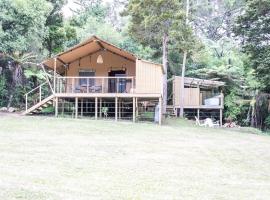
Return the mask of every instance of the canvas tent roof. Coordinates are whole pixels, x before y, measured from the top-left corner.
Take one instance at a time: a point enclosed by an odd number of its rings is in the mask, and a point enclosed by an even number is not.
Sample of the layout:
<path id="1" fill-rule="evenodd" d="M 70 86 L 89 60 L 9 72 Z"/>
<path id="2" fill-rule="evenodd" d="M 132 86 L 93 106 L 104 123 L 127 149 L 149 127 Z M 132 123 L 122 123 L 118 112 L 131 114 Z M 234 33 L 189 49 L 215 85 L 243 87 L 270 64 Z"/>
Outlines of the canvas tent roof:
<path id="1" fill-rule="evenodd" d="M 85 57 L 103 50 L 108 51 L 112 53 L 123 57 L 127 59 L 135 62 L 137 58 L 136 56 L 132 54 L 103 40 L 95 36 L 92 36 L 91 38 L 69 49 L 64 52 L 60 53 L 55 56 L 57 59 L 56 65 L 57 69 L 57 71 L 61 71 L 58 68 L 64 65 L 68 65 L 73 62 L 81 58 Z M 50 68 L 53 69 L 54 67 L 54 58 L 50 58 L 41 63 Z"/>

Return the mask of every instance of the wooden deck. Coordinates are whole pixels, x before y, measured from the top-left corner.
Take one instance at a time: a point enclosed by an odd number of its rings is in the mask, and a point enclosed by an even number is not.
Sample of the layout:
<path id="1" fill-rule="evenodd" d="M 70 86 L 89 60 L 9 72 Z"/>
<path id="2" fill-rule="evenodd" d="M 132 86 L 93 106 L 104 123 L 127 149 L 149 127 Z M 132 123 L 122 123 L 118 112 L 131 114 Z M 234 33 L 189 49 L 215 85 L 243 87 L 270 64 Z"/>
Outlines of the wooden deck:
<path id="1" fill-rule="evenodd" d="M 161 94 L 155 94 L 151 93 L 147 94 L 133 93 L 55 93 L 55 97 L 72 98 L 76 97 L 81 98 L 93 98 L 97 97 L 104 98 L 113 98 L 117 97 L 122 98 L 134 98 L 132 97 L 141 98 L 161 98 Z"/>
<path id="2" fill-rule="evenodd" d="M 185 106 L 184 109 L 202 109 L 200 110 L 207 109 L 224 109 L 224 107 L 220 105 L 216 106 L 202 105 L 198 105 L 200 106 Z M 175 108 L 180 108 L 180 106 L 175 106 Z"/>

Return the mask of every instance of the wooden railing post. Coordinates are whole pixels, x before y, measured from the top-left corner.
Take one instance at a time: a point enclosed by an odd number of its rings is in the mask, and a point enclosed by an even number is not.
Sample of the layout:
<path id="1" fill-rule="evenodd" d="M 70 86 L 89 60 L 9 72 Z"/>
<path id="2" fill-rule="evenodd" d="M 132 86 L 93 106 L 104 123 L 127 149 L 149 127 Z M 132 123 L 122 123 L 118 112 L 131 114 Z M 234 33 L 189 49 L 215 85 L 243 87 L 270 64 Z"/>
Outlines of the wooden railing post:
<path id="1" fill-rule="evenodd" d="M 72 93 L 74 93 L 75 89 L 75 80 L 76 79 L 72 78 Z"/>
<path id="2" fill-rule="evenodd" d="M 133 94 L 134 92 L 134 77 L 132 77 L 131 89 L 133 90 L 131 90 Z"/>
<path id="3" fill-rule="evenodd" d="M 85 93 L 89 93 L 89 78 L 87 78 L 87 91 L 86 89 L 87 92 Z"/>
<path id="4" fill-rule="evenodd" d="M 59 82 L 59 93 L 62 93 L 63 83 L 63 79 L 62 78 L 58 80 Z"/>
<path id="5" fill-rule="evenodd" d="M 105 80 L 103 76 L 102 81 L 102 93 L 104 93 L 105 89 L 105 81 L 103 80 Z"/>
<path id="6" fill-rule="evenodd" d="M 116 88 L 117 86 L 116 91 L 118 94 L 119 92 L 119 78 L 117 76 L 116 81 Z"/>

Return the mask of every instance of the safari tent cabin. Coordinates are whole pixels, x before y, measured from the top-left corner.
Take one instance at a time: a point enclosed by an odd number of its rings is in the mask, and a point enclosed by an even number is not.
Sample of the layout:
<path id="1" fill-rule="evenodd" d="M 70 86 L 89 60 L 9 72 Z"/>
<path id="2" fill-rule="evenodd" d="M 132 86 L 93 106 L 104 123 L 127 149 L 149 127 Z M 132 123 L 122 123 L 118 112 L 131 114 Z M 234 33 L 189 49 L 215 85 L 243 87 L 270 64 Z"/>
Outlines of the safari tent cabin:
<path id="1" fill-rule="evenodd" d="M 194 115 L 198 117 L 198 119 L 213 118 L 218 119 L 222 124 L 222 114 L 224 106 L 223 104 L 224 100 L 224 95 L 223 97 L 222 89 L 225 85 L 225 83 L 220 81 L 208 80 L 195 78 L 185 77 L 184 82 L 184 113 L 186 117 L 194 119 Z M 179 116 L 181 104 L 180 98 L 181 96 L 181 76 L 174 76 L 172 80 L 173 84 L 173 96 L 172 94 L 173 102 L 172 106 L 175 112 L 175 115 Z"/>
<path id="2" fill-rule="evenodd" d="M 25 114 L 36 113 L 40 111 L 50 103 L 54 105 L 56 116 L 61 115 L 70 115 L 76 118 L 81 117 L 92 117 L 96 119 L 100 118 L 129 119 L 133 121 L 151 119 L 161 123 L 161 113 L 157 110 L 161 110 L 163 91 L 162 78 L 164 74 L 162 65 L 140 59 L 136 56 L 97 37 L 95 36 L 45 61 L 41 65 L 45 71 L 51 71 L 52 77 L 47 76 L 47 81 L 33 90 L 26 94 L 26 109 Z M 47 89 L 50 95 L 44 97 L 43 92 Z M 37 94 L 38 99 L 31 101 L 34 94 Z"/>

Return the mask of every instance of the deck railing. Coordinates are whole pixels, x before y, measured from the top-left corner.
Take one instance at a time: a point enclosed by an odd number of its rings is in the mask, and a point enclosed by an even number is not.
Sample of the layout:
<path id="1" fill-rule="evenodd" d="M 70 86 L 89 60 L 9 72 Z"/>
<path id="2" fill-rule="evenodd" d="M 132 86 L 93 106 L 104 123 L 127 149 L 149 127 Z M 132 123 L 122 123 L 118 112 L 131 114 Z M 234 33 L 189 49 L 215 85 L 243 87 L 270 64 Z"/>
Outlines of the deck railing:
<path id="1" fill-rule="evenodd" d="M 135 91 L 135 78 L 133 77 L 56 77 L 56 85 L 55 92 L 58 93 L 134 93 Z"/>

